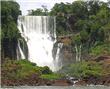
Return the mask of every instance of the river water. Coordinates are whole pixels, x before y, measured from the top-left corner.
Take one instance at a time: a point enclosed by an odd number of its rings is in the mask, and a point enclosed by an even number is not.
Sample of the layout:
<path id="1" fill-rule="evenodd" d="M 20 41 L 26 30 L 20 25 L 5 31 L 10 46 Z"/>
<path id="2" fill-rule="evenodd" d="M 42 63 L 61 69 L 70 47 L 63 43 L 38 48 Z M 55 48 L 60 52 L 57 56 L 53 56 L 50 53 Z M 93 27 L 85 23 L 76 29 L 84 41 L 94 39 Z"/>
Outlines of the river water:
<path id="1" fill-rule="evenodd" d="M 30 86 L 24 86 L 20 87 L 14 87 L 10 88 L 12 87 L 8 88 L 1 88 L 4 89 L 110 89 L 110 86 L 32 86 L 34 87 Z"/>

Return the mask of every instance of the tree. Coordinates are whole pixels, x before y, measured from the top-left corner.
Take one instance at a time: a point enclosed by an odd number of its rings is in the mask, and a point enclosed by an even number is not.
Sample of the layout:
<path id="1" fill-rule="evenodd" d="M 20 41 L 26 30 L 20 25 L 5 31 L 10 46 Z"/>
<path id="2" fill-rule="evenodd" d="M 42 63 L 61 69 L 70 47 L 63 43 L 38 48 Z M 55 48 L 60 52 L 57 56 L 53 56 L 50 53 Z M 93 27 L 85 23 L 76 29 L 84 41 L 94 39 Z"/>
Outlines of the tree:
<path id="1" fill-rule="evenodd" d="M 31 15 L 34 15 L 39 16 L 44 15 L 43 10 L 44 9 L 39 8 L 35 10 L 29 10 L 31 11 L 27 14 Z"/>
<path id="2" fill-rule="evenodd" d="M 19 32 L 17 28 L 17 23 L 18 15 L 22 14 L 21 13 L 19 4 L 13 1 L 1 1 L 1 23 L 2 21 L 1 28 L 1 46 L 2 50 L 1 53 L 2 51 L 1 55 L 2 53 L 2 58 L 10 57 L 11 58 L 16 58 L 16 54 L 17 40 L 21 37 Z"/>
<path id="3" fill-rule="evenodd" d="M 37 8 L 36 10 L 30 10 L 28 11 L 28 15 L 35 15 L 35 16 L 47 16 L 48 15 L 48 10 L 46 6 L 42 5 L 42 8 Z M 43 9 L 42 9 L 43 8 Z"/>

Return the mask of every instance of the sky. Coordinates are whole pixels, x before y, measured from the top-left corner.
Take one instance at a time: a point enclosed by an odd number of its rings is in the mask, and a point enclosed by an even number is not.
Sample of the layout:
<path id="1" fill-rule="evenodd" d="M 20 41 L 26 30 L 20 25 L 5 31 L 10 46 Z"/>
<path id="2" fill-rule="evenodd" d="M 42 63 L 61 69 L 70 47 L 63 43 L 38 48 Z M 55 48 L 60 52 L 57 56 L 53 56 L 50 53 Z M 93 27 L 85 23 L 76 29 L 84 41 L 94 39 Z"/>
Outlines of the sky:
<path id="1" fill-rule="evenodd" d="M 33 9 L 34 10 L 38 8 L 42 8 L 42 4 L 43 5 L 47 6 L 47 9 L 50 10 L 51 10 L 51 8 L 55 5 L 53 4 L 62 2 L 66 3 L 67 2 L 71 3 L 76 0 L 15 0 L 19 3 L 20 7 L 21 12 L 22 10 L 22 15 L 27 15 L 28 11 L 29 10 Z M 104 1 L 108 1 L 106 0 L 101 0 Z"/>

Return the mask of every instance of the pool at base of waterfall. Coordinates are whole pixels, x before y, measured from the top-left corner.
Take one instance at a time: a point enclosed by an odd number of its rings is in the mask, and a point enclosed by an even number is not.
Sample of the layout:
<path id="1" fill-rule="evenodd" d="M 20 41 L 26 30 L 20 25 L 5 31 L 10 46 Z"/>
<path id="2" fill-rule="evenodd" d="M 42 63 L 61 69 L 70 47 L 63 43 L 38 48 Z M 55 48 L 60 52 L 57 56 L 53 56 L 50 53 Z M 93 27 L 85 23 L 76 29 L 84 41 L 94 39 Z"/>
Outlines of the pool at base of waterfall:
<path id="1" fill-rule="evenodd" d="M 96 85 L 98 86 L 94 85 L 91 85 L 87 86 L 24 86 L 14 87 L 10 87 L 7 89 L 110 89 L 110 86 Z M 2 89 L 6 89 L 7 88 L 2 88 Z"/>

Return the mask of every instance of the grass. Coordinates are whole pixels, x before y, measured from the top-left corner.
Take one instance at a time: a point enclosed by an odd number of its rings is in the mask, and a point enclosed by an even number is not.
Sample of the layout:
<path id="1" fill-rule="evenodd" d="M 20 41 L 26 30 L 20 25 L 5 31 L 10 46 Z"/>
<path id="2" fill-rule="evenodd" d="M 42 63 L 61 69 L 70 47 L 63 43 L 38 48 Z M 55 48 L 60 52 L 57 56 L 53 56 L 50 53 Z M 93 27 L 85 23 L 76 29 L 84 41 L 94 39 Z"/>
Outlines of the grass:
<path id="1" fill-rule="evenodd" d="M 51 80 L 53 80 L 60 79 L 64 76 L 60 74 L 51 73 L 53 74 L 45 74 L 41 75 L 41 78 Z"/>
<path id="2" fill-rule="evenodd" d="M 40 76 L 40 75 L 45 74 L 51 74 L 52 72 L 47 66 L 43 67 L 36 66 L 36 64 L 29 61 L 25 59 L 26 60 L 8 60 L 4 63 L 3 63 L 1 67 L 2 71 L 1 69 L 2 76 L 2 80 L 3 78 L 6 79 L 23 79 L 27 77 L 33 75 L 31 74 L 36 74 Z"/>
<path id="3" fill-rule="evenodd" d="M 62 67 L 62 72 L 66 74 L 70 74 L 69 75 L 74 77 L 81 78 L 92 76 L 99 77 L 103 74 L 102 71 L 103 69 L 101 64 L 94 61 L 83 61 L 79 62 L 73 63 L 63 68 Z"/>

